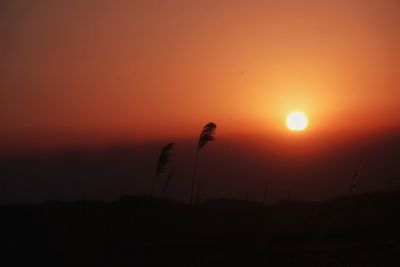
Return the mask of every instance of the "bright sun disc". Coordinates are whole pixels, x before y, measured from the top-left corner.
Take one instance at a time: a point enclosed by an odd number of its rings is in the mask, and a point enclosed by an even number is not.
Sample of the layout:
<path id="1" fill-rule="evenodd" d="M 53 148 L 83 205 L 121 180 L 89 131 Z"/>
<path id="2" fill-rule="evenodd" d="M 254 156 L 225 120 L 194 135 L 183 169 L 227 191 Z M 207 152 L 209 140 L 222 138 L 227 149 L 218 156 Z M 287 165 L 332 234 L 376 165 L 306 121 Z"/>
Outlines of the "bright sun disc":
<path id="1" fill-rule="evenodd" d="M 307 116 L 302 112 L 300 112 L 296 111 L 289 114 L 287 117 L 286 123 L 289 130 L 294 131 L 302 131 L 307 128 L 308 122 Z"/>

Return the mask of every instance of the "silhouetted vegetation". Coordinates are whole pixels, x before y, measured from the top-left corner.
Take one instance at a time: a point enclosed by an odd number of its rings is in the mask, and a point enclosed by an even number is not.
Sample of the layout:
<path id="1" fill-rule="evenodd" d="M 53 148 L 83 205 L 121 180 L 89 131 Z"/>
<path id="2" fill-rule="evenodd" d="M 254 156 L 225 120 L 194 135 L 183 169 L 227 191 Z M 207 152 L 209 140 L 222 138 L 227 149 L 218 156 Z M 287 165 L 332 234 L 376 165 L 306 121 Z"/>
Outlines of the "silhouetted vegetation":
<path id="1" fill-rule="evenodd" d="M 305 202 L 283 201 L 271 206 L 265 206 L 261 203 L 257 203 L 228 199 L 208 199 L 197 207 L 198 217 L 195 232 L 190 226 L 192 211 L 195 207 L 165 199 L 142 196 L 125 196 L 113 203 L 97 202 L 74 203 L 48 202 L 38 205 L 18 205 L 0 206 L 2 217 L 0 221 L 2 261 L 3 266 L 199 266 L 296 266 L 300 265 L 313 266 L 330 265 L 339 266 L 398 266 L 400 259 L 400 216 L 397 211 L 400 200 L 400 192 L 377 192 L 338 198 L 322 202 Z"/>
<path id="2" fill-rule="evenodd" d="M 175 172 L 175 166 L 173 166 L 172 168 L 171 166 L 170 172 L 169 172 L 164 185 L 163 190 L 163 195 L 165 195 L 165 193 L 168 187 Z"/>
<path id="3" fill-rule="evenodd" d="M 262 201 L 265 206 L 266 203 L 270 185 L 270 179 L 272 164 L 272 162 L 274 161 L 270 160 L 267 166 L 267 170 L 266 177 L 265 186 L 264 190 L 263 201 Z"/>
<path id="4" fill-rule="evenodd" d="M 193 196 L 195 192 L 196 182 L 196 172 L 199 153 L 200 149 L 206 145 L 209 141 L 213 141 L 215 138 L 216 124 L 212 122 L 208 122 L 203 128 L 199 138 L 196 153 L 193 170 L 192 184 L 190 198 L 190 204 L 194 203 L 193 202 Z M 201 183 L 201 176 L 197 184 L 196 197 L 196 203 L 199 199 L 199 194 Z"/>
<path id="5" fill-rule="evenodd" d="M 268 162 L 264 189 L 260 190 L 259 202 L 250 202 L 248 190 L 244 200 L 226 199 L 208 199 L 200 203 L 201 176 L 196 180 L 197 163 L 200 149 L 215 138 L 216 124 L 209 123 L 203 128 L 198 141 L 193 171 L 189 205 L 164 198 L 175 172 L 175 165 L 170 164 L 170 158 L 174 143 L 170 143 L 162 148 L 155 169 L 150 196 L 124 196 L 114 202 L 93 202 L 87 200 L 85 191 L 81 190 L 81 179 L 76 177 L 76 192 L 82 191 L 82 199 L 77 202 L 48 202 L 36 205 L 16 205 L 0 206 L 2 247 L 4 255 L 1 259 L 5 266 L 37 265 L 42 266 L 286 266 L 303 265 L 310 266 L 333 265 L 390 265 L 400 265 L 400 215 L 396 212 L 400 199 L 400 192 L 393 191 L 392 184 L 393 177 L 389 177 L 389 192 L 381 192 L 357 194 L 359 183 L 359 167 L 354 171 L 347 196 L 321 202 L 308 202 L 292 201 L 290 190 L 288 190 L 287 199 L 274 205 L 266 205 L 269 196 L 272 160 Z M 157 177 L 169 170 L 161 190 L 163 198 L 154 197 Z M 114 161 L 119 162 L 125 157 L 115 157 Z M 105 163 L 113 162 L 106 156 Z M 194 197 L 196 206 L 192 206 Z"/>
<path id="6" fill-rule="evenodd" d="M 162 149 L 159 156 L 157 163 L 152 185 L 151 194 L 152 195 L 154 194 L 154 190 L 156 182 L 158 176 L 164 172 L 166 168 L 166 166 L 170 161 L 170 157 L 171 151 L 173 147 L 174 143 L 170 143 L 163 147 Z"/>

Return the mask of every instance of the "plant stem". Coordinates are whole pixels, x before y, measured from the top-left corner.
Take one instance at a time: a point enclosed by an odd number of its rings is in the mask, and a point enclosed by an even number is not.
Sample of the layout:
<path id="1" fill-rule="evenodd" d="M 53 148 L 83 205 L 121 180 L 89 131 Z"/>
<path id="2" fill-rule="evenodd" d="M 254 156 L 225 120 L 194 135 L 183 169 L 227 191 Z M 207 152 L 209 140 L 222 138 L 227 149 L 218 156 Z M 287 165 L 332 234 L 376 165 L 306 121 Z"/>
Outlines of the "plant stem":
<path id="1" fill-rule="evenodd" d="M 197 149 L 195 158 L 193 171 L 192 182 L 190 198 L 190 204 L 194 203 L 193 202 L 193 197 L 195 185 L 196 172 L 198 159 L 199 151 L 199 149 Z"/>

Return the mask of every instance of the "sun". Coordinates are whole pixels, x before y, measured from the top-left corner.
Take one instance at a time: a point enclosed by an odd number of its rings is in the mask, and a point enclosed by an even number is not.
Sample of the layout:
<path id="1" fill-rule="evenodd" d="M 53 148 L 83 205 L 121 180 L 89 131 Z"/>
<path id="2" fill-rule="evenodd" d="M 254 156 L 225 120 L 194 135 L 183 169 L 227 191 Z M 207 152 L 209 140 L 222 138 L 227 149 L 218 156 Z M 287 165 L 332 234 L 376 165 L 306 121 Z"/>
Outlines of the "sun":
<path id="1" fill-rule="evenodd" d="M 286 122 L 287 128 L 292 131 L 302 131 L 306 129 L 308 125 L 308 119 L 305 113 L 298 111 L 294 111 L 296 112 L 291 112 L 287 117 Z"/>

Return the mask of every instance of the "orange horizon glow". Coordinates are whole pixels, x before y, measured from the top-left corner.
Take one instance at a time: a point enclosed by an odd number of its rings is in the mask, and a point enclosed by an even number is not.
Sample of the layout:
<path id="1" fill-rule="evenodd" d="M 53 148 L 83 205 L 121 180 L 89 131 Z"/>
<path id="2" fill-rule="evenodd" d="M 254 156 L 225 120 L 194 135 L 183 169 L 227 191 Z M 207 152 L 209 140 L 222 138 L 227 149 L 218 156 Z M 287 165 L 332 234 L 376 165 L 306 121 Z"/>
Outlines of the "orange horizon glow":
<path id="1" fill-rule="evenodd" d="M 3 50 L 0 68 L 0 148 L 10 150 L 28 147 L 53 147 L 75 145 L 99 145 L 123 142 L 143 143 L 163 139 L 196 139 L 205 122 L 214 121 L 218 124 L 218 136 L 225 137 L 245 134 L 286 139 L 289 135 L 285 123 L 287 114 L 293 110 L 301 110 L 308 115 L 309 126 L 296 140 L 321 139 L 330 136 L 346 139 L 400 128 L 400 49 L 400 4 L 391 0 L 373 1 L 327 1 L 307 0 L 299 1 L 121 1 L 116 6 L 105 0 L 94 3 L 62 1 L 52 2 L 6 1 L 0 12 L 0 24 L 5 31 L 0 32 Z"/>

